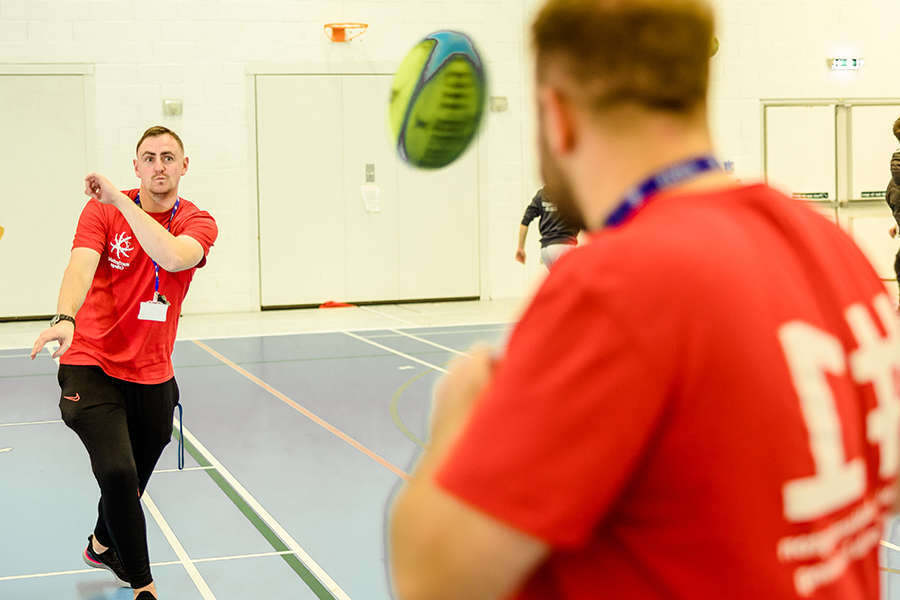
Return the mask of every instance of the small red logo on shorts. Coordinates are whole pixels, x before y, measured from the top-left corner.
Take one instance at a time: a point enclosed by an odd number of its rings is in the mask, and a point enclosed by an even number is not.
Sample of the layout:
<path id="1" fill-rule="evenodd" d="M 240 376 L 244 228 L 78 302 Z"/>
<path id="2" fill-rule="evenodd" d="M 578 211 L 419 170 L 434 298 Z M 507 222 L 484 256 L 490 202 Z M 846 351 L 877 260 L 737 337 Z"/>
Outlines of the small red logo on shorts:
<path id="1" fill-rule="evenodd" d="M 80 396 L 77 392 L 74 396 L 64 396 L 65 399 L 75 402 L 77 402 L 80 400 Z"/>

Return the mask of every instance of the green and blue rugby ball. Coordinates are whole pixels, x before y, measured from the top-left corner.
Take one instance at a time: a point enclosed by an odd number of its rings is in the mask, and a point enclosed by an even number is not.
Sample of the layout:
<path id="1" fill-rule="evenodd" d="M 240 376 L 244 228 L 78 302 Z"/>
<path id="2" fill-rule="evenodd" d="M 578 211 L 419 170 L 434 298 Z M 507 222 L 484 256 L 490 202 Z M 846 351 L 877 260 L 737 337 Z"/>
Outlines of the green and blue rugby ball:
<path id="1" fill-rule="evenodd" d="M 477 133 L 483 116 L 487 90 L 485 70 L 481 57 L 470 37 L 463 33 L 443 30 L 428 35 L 413 48 L 400 65 L 393 81 L 389 106 L 389 118 L 394 142 L 401 158 L 413 166 L 428 169 L 440 168 L 450 164 L 464 153 Z"/>

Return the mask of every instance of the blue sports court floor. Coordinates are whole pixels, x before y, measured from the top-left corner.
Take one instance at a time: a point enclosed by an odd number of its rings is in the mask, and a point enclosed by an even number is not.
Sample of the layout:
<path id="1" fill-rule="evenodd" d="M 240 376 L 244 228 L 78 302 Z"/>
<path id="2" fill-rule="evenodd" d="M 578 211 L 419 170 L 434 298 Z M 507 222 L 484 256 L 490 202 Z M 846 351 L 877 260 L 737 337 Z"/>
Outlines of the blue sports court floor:
<path id="1" fill-rule="evenodd" d="M 449 361 L 478 341 L 497 342 L 507 326 L 493 325 L 368 330 L 179 341 L 173 356 L 184 408 L 185 470 L 177 471 L 176 437 L 166 450 L 143 499 L 153 571 L 162 599 L 322 598 L 380 600 L 390 598 L 385 565 L 384 518 L 389 499 L 415 461 L 424 437 L 432 387 Z M 80 556 L 94 520 L 98 491 L 80 440 L 59 420 L 56 365 L 46 351 L 32 363 L 23 348 L 0 350 L 0 528 L 4 547 L 0 570 L 0 598 L 11 600 L 82 599 L 86 600 L 131 599 L 131 590 L 116 587 L 111 575 L 85 567 Z"/>
<path id="2" fill-rule="evenodd" d="M 505 324 L 411 327 L 413 322 L 371 310 L 404 327 L 177 341 L 174 358 L 185 414 L 186 465 L 177 471 L 176 436 L 166 450 L 143 498 L 153 571 L 162 598 L 230 600 L 260 598 L 386 600 L 391 597 L 386 577 L 384 521 L 390 498 L 415 461 L 424 437 L 432 387 L 446 365 L 476 342 L 499 343 L 509 327 Z M 32 363 L 25 347 L 0 348 L 0 540 L 0 600 L 131 600 L 131 590 L 118 587 L 110 574 L 85 567 L 79 558 L 93 523 L 98 493 L 84 449 L 75 435 L 59 419 L 56 365 L 46 351 Z M 900 600 L 900 521 L 889 521 L 881 548 L 883 598 Z M 0 344 L 25 346 L 21 324 L 16 335 L 0 337 Z"/>

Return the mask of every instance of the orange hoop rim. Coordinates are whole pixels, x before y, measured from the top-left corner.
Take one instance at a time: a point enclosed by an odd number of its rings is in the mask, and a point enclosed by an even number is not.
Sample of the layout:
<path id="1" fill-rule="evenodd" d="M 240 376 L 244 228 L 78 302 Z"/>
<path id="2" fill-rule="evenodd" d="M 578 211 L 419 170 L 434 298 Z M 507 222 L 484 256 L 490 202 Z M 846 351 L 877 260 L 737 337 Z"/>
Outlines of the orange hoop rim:
<path id="1" fill-rule="evenodd" d="M 328 23 L 323 26 L 326 36 L 334 42 L 348 42 L 360 36 L 365 33 L 368 27 L 368 23 L 358 22 L 336 22 L 334 23 Z M 348 36 L 348 30 L 350 33 Z"/>

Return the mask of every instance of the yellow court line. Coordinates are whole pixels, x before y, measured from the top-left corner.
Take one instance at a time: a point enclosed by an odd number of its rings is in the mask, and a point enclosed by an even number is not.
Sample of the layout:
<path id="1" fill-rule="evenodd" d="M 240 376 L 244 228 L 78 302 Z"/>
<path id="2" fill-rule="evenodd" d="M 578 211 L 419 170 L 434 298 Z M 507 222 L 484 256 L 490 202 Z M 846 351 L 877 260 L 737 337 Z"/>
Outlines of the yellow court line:
<path id="1" fill-rule="evenodd" d="M 408 479 L 409 475 L 405 472 L 339 429 L 318 416 L 285 395 L 202 342 L 194 339 L 193 343 L 236 371 L 309 419 L 370 458 L 388 469 L 401 478 Z"/>

